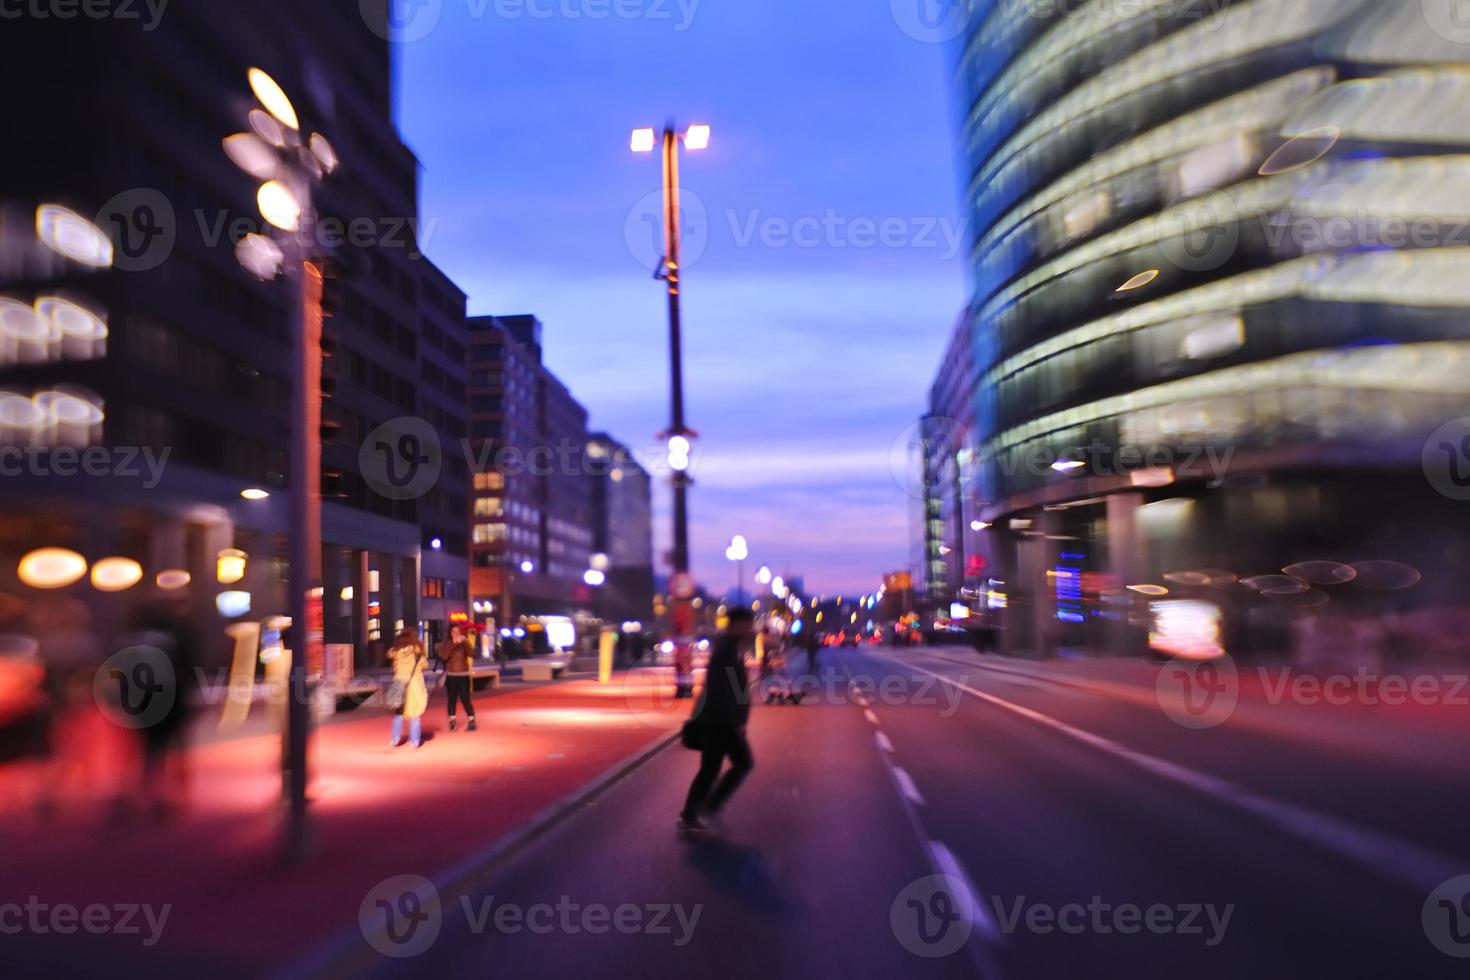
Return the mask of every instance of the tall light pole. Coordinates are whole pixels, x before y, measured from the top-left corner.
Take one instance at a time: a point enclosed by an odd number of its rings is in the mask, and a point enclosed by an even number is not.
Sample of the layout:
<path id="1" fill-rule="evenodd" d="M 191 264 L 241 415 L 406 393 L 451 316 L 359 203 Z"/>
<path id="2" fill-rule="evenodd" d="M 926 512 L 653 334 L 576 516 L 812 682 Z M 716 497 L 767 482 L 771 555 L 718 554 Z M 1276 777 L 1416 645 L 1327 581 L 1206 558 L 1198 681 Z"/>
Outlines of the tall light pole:
<path id="1" fill-rule="evenodd" d="M 666 124 L 662 134 L 665 253 L 656 277 L 666 281 L 668 301 L 671 391 L 671 424 L 667 433 L 673 500 L 671 611 L 675 645 L 676 688 L 679 696 L 692 695 L 692 664 L 690 648 L 693 640 L 693 584 L 689 574 L 689 554 L 687 492 L 689 487 L 690 439 L 698 435 L 684 423 L 680 297 L 681 285 L 681 208 L 678 164 L 680 139 L 688 150 L 704 150 L 709 144 L 710 126 L 694 125 L 681 135 L 672 121 Z M 632 134 L 631 147 L 634 152 L 652 152 L 656 144 L 654 129 L 638 129 Z"/>
<path id="2" fill-rule="evenodd" d="M 312 184 L 337 168 L 337 157 L 328 140 L 316 133 L 304 140 L 295 108 L 281 87 L 264 71 L 251 67 L 246 78 L 261 107 L 249 112 L 250 130 L 224 139 L 224 151 L 243 171 L 263 180 L 255 195 L 262 218 L 285 235 L 284 246 L 265 234 L 247 234 L 236 246 L 236 256 L 246 269 L 267 281 L 283 274 L 292 287 L 292 340 L 289 553 L 289 610 L 293 634 L 283 752 L 283 794 L 289 809 L 284 845 L 287 861 L 301 862 L 309 850 L 307 814 L 308 669 L 322 651 L 322 604 L 320 526 L 320 378 L 324 263 L 313 246 Z"/>

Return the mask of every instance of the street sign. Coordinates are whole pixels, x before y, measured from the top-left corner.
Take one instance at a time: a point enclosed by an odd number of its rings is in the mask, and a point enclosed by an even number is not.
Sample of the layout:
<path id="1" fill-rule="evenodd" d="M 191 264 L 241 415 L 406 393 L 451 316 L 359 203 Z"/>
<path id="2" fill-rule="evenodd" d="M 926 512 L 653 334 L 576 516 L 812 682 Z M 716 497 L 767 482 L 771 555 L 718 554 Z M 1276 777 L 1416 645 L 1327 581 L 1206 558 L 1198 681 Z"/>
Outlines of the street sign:
<path id="1" fill-rule="evenodd" d="M 678 572 L 671 577 L 670 586 L 671 593 L 676 597 L 682 599 L 689 599 L 693 597 L 695 592 L 694 582 L 691 575 L 686 572 Z"/>

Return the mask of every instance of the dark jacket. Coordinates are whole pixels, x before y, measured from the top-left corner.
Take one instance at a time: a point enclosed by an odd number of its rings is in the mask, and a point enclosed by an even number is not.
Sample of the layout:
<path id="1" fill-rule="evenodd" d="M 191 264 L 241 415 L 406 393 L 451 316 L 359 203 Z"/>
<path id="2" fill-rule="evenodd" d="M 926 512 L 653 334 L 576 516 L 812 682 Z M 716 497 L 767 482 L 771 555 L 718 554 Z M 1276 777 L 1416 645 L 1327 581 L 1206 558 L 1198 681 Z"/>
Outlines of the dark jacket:
<path id="1" fill-rule="evenodd" d="M 723 633 L 716 641 L 708 665 L 704 686 L 691 717 L 701 725 L 735 728 L 746 723 L 750 708 L 747 674 L 738 639 Z"/>

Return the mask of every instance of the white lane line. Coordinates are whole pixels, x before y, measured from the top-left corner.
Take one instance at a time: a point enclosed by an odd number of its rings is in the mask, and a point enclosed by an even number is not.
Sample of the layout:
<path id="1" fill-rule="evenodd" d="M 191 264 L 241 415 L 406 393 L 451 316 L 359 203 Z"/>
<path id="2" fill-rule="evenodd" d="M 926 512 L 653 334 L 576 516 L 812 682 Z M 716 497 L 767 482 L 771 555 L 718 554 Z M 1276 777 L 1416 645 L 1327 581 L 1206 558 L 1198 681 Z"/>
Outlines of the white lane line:
<path id="1" fill-rule="evenodd" d="M 907 771 L 901 767 L 892 766 L 893 773 L 904 796 L 912 803 L 918 806 L 925 806 L 925 801 Z"/>
<path id="2" fill-rule="evenodd" d="M 886 734 L 881 731 L 875 733 L 875 740 L 879 748 L 885 752 L 891 753 L 895 752 L 893 744 Z"/>
<path id="3" fill-rule="evenodd" d="M 864 710 L 864 714 L 867 720 L 872 724 L 877 725 L 879 721 L 875 713 L 871 709 L 865 708 Z"/>
<path id="4" fill-rule="evenodd" d="M 981 893 L 958 860 L 941 841 L 929 840 L 927 845 L 932 861 L 942 874 L 951 879 L 951 887 L 964 892 L 962 905 L 972 927 L 982 933 L 985 938 L 994 943 L 1002 942 L 1002 934 L 996 922 L 982 902 Z"/>
<path id="5" fill-rule="evenodd" d="M 916 665 L 905 664 L 973 696 L 1031 720 L 1130 763 L 1146 771 L 1226 803 L 1251 814 L 1296 837 L 1354 861 L 1387 878 L 1422 891 L 1462 872 L 1463 861 L 1307 807 L 1275 800 L 1225 780 L 1136 750 Z"/>
<path id="6" fill-rule="evenodd" d="M 968 892 L 968 901 L 961 899 L 961 904 L 970 918 L 974 930 L 965 945 L 978 976 L 990 980 L 1000 980 L 1002 973 L 987 943 L 997 946 L 1004 946 L 1004 938 L 981 901 L 981 894 L 955 858 L 942 843 L 931 839 L 923 826 L 916 803 L 922 806 L 922 799 L 915 801 L 909 796 L 910 790 L 916 795 L 917 791 L 907 773 L 884 756 L 884 766 L 899 791 L 901 809 L 935 873 L 949 877 L 951 889 Z"/>

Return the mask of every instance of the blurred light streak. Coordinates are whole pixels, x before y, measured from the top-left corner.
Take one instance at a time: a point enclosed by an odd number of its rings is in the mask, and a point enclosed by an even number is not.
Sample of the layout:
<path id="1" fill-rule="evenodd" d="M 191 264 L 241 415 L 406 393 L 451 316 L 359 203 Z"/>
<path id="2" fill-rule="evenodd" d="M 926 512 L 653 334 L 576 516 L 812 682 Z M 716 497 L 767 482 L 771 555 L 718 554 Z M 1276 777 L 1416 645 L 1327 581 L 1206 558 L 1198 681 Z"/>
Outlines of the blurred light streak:
<path id="1" fill-rule="evenodd" d="M 250 87 L 264 108 L 277 120 L 292 130 L 300 130 L 299 121 L 293 106 L 283 90 L 271 76 L 259 68 L 253 67 L 248 70 L 247 75 Z"/>
<path id="2" fill-rule="evenodd" d="M 1151 649 L 1182 659 L 1195 661 L 1216 659 L 1226 654 L 1221 642 L 1222 611 L 1218 605 L 1203 600 L 1183 599 L 1170 599 L 1149 603 L 1154 621 L 1148 637 Z"/>
<path id="3" fill-rule="evenodd" d="M 94 564 L 91 570 L 90 580 L 93 587 L 102 592 L 120 592 L 131 588 L 142 580 L 143 572 L 141 565 L 135 560 L 124 557 L 115 556 L 101 559 Z"/>
<path id="4" fill-rule="evenodd" d="M 1138 289 L 1151 283 L 1160 276 L 1159 269 L 1150 269 L 1139 273 L 1117 288 L 1116 292 L 1126 292 Z"/>
<path id="5" fill-rule="evenodd" d="M 39 549 L 28 553 L 20 560 L 17 573 L 21 582 L 29 587 L 41 589 L 54 589 L 66 587 L 81 579 L 87 573 L 87 561 L 82 555 L 67 549 L 53 547 Z"/>
<path id="6" fill-rule="evenodd" d="M 60 254 L 81 264 L 97 268 L 111 267 L 113 260 L 113 245 L 105 233 L 90 221 L 71 210 L 56 204 L 42 204 L 36 212 L 36 233 L 43 244 Z"/>
<path id="7" fill-rule="evenodd" d="M 1309 166 L 1327 155 L 1340 139 L 1341 131 L 1335 126 L 1325 126 L 1306 132 L 1292 135 L 1263 162 L 1258 171 L 1260 176 L 1274 176 Z"/>

